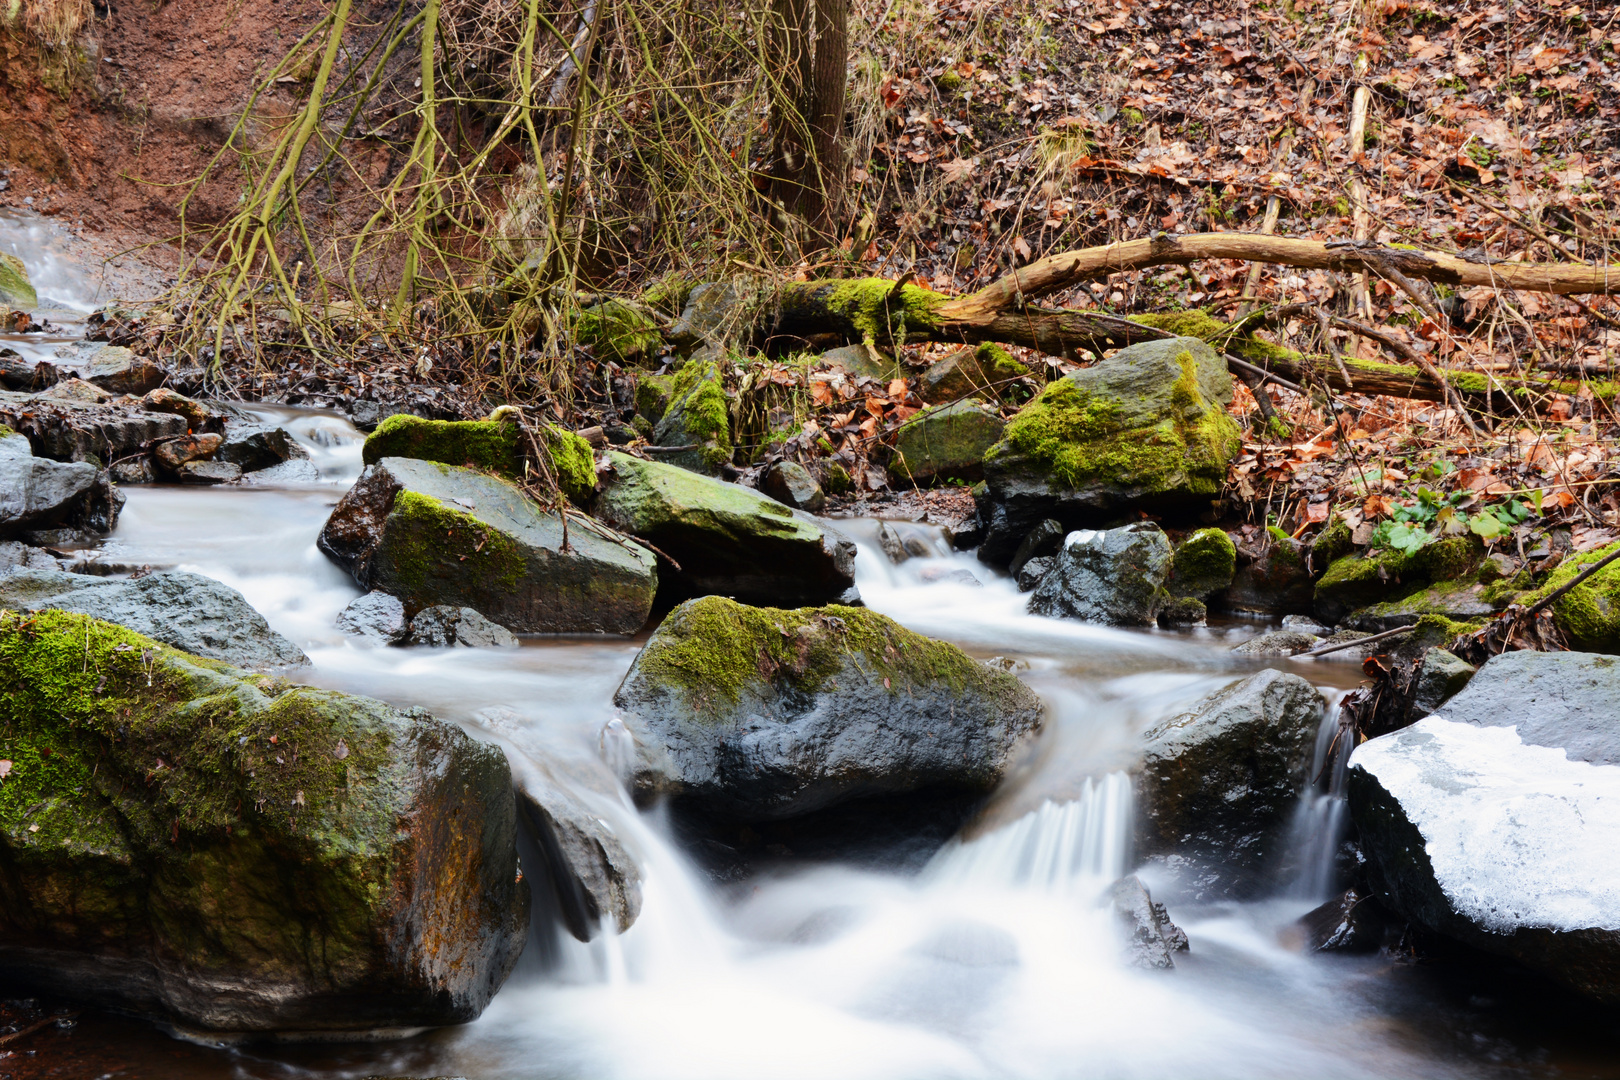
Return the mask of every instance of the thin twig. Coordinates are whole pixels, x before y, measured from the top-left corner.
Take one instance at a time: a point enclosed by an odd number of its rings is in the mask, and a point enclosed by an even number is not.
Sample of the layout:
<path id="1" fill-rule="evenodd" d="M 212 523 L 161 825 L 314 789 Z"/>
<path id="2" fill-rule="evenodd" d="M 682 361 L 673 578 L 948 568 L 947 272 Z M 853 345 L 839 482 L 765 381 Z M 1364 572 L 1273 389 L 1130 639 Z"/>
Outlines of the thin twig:
<path id="1" fill-rule="evenodd" d="M 1302 657 L 1314 657 L 1355 647 L 1370 644 L 1409 632 L 1416 627 L 1410 626 L 1405 626 L 1382 632 L 1365 637 L 1323 646 L 1296 655 Z"/>

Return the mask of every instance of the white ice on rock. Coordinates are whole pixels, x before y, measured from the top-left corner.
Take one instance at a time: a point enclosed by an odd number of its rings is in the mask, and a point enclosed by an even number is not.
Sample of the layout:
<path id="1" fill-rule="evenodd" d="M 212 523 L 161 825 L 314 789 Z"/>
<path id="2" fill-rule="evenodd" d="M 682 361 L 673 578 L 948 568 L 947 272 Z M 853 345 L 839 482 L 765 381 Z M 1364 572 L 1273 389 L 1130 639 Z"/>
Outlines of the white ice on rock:
<path id="1" fill-rule="evenodd" d="M 1351 767 L 1367 771 L 1394 797 L 1423 837 L 1436 880 L 1456 911 L 1485 929 L 1506 934 L 1522 926 L 1567 930 L 1589 928 L 1620 929 L 1620 767 L 1569 760 L 1563 748 L 1524 744 L 1512 727 L 1487 727 L 1430 717 L 1391 735 L 1367 742 L 1355 750 Z"/>

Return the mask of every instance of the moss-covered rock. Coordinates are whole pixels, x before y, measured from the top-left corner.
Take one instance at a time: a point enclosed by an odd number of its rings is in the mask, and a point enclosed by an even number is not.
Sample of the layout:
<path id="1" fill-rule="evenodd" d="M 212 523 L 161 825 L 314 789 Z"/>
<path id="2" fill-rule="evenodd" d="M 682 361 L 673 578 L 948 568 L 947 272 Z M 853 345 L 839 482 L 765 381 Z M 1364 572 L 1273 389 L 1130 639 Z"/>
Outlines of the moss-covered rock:
<path id="1" fill-rule="evenodd" d="M 587 308 L 579 313 L 574 326 L 576 344 L 589 348 L 597 359 L 624 365 L 634 364 L 655 357 L 664 343 L 660 323 L 638 304 L 617 300 L 610 300 Z"/>
<path id="2" fill-rule="evenodd" d="M 1312 566 L 1323 571 L 1336 560 L 1350 553 L 1355 548 L 1351 529 L 1340 515 L 1334 514 L 1326 526 L 1312 541 L 1310 546 Z"/>
<path id="3" fill-rule="evenodd" d="M 997 413 L 976 401 L 958 401 L 948 405 L 924 409 L 903 424 L 895 436 L 895 452 L 891 467 L 896 474 L 921 485 L 927 485 L 939 480 L 978 481 L 983 475 L 982 461 L 985 453 L 1001 439 L 1005 425 Z"/>
<path id="4" fill-rule="evenodd" d="M 987 395 L 1006 400 L 1012 397 L 1013 382 L 1029 375 L 1029 369 L 1015 359 L 1004 349 L 992 343 L 984 343 L 977 346 L 960 349 L 937 362 L 927 369 L 918 380 L 918 394 L 926 401 L 933 403 L 948 402 L 975 395 Z"/>
<path id="5" fill-rule="evenodd" d="M 27 275 L 26 268 L 21 259 L 10 253 L 0 252 L 0 306 L 6 306 L 22 310 L 32 310 L 38 306 L 38 296 Z"/>
<path id="6" fill-rule="evenodd" d="M 643 547 L 595 526 L 587 519 L 571 516 L 564 545 L 564 518 L 537 506 L 512 484 L 486 473 L 416 459 L 387 457 L 369 466 L 335 509 L 322 531 L 318 544 L 363 586 L 400 597 L 409 616 L 432 606 L 468 607 L 516 632 L 570 633 L 581 632 L 636 633 L 647 620 L 657 586 L 655 556 Z"/>
<path id="7" fill-rule="evenodd" d="M 208 1031 L 355 1031 L 464 1022 L 477 1016 L 517 960 L 527 928 L 528 890 L 518 882 L 511 775 L 499 749 L 474 742 L 453 725 L 365 698 L 290 684 L 185 654 L 126 629 L 75 613 L 0 614 L 0 864 L 0 981 L 17 991 L 42 991 Z"/>
<path id="8" fill-rule="evenodd" d="M 637 381 L 635 395 L 635 406 L 638 417 L 644 419 L 648 425 L 644 437 L 650 437 L 657 422 L 663 418 L 673 394 L 674 375 L 642 375 Z"/>
<path id="9" fill-rule="evenodd" d="M 1620 559 L 1563 595 L 1551 605 L 1554 619 L 1574 650 L 1620 655 Z M 1588 566 L 1612 553 L 1620 542 L 1589 552 L 1568 557 L 1551 573 L 1542 587 L 1519 598 L 1518 602 L 1527 606 L 1533 605 L 1570 581 Z"/>
<path id="10" fill-rule="evenodd" d="M 792 509 L 753 490 L 671 466 L 610 452 L 607 459 L 611 467 L 595 505 L 595 515 L 615 529 L 643 539 L 679 563 L 660 572 L 666 598 L 677 599 L 714 593 L 756 603 L 815 604 L 838 599 L 854 585 L 854 543 L 808 514 Z"/>
<path id="11" fill-rule="evenodd" d="M 1001 778 L 1019 741 L 1039 729 L 1041 709 L 1036 697 L 1018 678 L 975 661 L 953 645 L 922 637 L 870 609 L 836 606 L 796 609 L 752 608 L 712 595 L 677 607 L 647 642 L 614 697 L 637 741 L 636 792 L 643 799 L 666 795 L 703 814 L 733 819 L 780 819 L 809 813 L 835 804 L 872 796 L 947 791 L 971 794 L 987 791 Z"/>
<path id="12" fill-rule="evenodd" d="M 1434 583 L 1448 581 L 1470 573 L 1479 561 L 1482 550 L 1477 542 L 1465 537 L 1451 537 L 1429 544 L 1410 556 L 1391 549 L 1346 555 L 1334 561 L 1316 584 L 1313 605 L 1315 615 L 1329 625 L 1335 625 L 1358 609 L 1406 597 Z"/>
<path id="13" fill-rule="evenodd" d="M 1231 586 L 1236 569 L 1236 545 L 1223 530 L 1211 527 L 1194 531 L 1175 548 L 1171 572 L 1166 588 L 1174 596 L 1206 600 Z"/>
<path id="14" fill-rule="evenodd" d="M 1491 617 L 1505 608 L 1513 594 L 1491 589 L 1472 580 L 1463 579 L 1443 581 L 1419 590 L 1397 600 L 1382 602 L 1354 611 L 1343 620 L 1343 625 L 1351 629 L 1369 632 L 1377 632 L 1415 624 L 1425 615 L 1438 615 L 1450 620 L 1461 621 Z"/>
<path id="15" fill-rule="evenodd" d="M 1203 342 L 1189 337 L 1137 344 L 1098 364 L 1055 381 L 1008 423 L 1004 440 L 985 454 L 984 465 L 991 511 L 981 557 L 995 565 L 1006 561 L 1031 526 L 1050 517 L 1070 528 L 1094 526 L 1136 509 L 1184 516 L 1205 510 L 1224 487 L 1228 466 L 1241 448 L 1239 427 L 1226 410 L 1233 388 L 1224 360 Z"/>
<path id="16" fill-rule="evenodd" d="M 654 426 L 653 443 L 662 447 L 688 447 L 679 452 L 662 455 L 662 460 L 680 467 L 711 474 L 731 459 L 733 447 L 730 424 L 730 403 L 717 360 L 707 357 L 695 357 L 672 376 L 669 386 L 670 395 L 665 412 Z"/>
<path id="17" fill-rule="evenodd" d="M 366 439 L 362 453 L 363 462 L 369 466 L 387 457 L 400 457 L 484 470 L 512 480 L 522 480 L 532 469 L 527 442 L 519 425 L 502 420 L 468 421 L 428 420 L 405 413 L 387 417 Z M 590 445 L 580 436 L 551 424 L 542 424 L 538 430 L 543 452 L 564 496 L 577 503 L 587 503 L 596 486 L 594 456 Z"/>
<path id="18" fill-rule="evenodd" d="M 1311 612 L 1314 588 L 1303 544 L 1285 536 L 1270 536 L 1259 550 L 1250 550 L 1245 553 L 1247 561 L 1238 567 L 1230 586 L 1219 598 L 1219 605 L 1227 610 L 1260 614 L 1303 614 Z"/>

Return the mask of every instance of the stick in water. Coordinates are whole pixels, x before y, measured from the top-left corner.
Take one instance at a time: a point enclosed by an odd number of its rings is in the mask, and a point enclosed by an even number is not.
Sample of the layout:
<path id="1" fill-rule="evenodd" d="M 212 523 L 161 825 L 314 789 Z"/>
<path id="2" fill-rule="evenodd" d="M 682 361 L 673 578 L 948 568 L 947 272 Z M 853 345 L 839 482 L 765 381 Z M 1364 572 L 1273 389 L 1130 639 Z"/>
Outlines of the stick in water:
<path id="1" fill-rule="evenodd" d="M 1324 646 L 1298 654 L 1295 656 L 1313 657 L 1350 648 L 1370 644 L 1409 632 L 1415 627 L 1411 626 L 1405 626 L 1382 632 L 1365 637 Z"/>

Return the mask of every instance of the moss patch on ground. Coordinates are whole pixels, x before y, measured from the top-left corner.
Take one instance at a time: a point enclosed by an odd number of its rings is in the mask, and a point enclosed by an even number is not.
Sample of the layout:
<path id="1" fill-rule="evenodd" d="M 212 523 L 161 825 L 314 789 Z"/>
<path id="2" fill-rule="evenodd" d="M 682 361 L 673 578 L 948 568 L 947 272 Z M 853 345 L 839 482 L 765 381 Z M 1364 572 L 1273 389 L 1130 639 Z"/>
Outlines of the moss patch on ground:
<path id="1" fill-rule="evenodd" d="M 960 693 L 970 688 L 990 692 L 1020 685 L 1012 675 L 991 670 L 950 644 L 924 637 L 869 609 L 831 605 L 819 608 L 784 609 L 746 606 L 722 597 L 708 596 L 678 606 L 649 641 L 635 665 L 641 677 L 676 692 L 697 717 L 708 717 L 740 702 L 751 687 L 763 684 L 808 695 L 822 691 L 852 664 L 883 681 L 890 693 L 898 694 L 943 684 Z"/>

